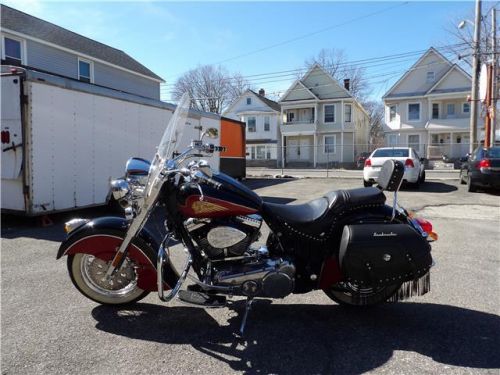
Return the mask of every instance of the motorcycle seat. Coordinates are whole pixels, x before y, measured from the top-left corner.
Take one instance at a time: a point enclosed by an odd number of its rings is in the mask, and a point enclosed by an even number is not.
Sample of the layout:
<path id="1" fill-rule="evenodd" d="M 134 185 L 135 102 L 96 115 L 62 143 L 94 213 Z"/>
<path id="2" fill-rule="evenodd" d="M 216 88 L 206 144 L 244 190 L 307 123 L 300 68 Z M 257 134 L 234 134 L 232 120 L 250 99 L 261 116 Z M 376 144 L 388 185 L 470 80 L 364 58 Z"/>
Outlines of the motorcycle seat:
<path id="1" fill-rule="evenodd" d="M 380 189 L 373 187 L 368 188 L 362 188 L 347 190 L 341 190 L 329 192 L 322 197 L 313 200 L 307 203 L 294 205 L 282 204 L 278 204 L 263 202 L 263 210 L 265 214 L 274 218 L 278 218 L 292 225 L 311 224 L 322 221 L 323 216 L 334 217 L 341 214 L 343 211 L 367 205 L 380 205 L 385 203 L 386 197 Z"/>

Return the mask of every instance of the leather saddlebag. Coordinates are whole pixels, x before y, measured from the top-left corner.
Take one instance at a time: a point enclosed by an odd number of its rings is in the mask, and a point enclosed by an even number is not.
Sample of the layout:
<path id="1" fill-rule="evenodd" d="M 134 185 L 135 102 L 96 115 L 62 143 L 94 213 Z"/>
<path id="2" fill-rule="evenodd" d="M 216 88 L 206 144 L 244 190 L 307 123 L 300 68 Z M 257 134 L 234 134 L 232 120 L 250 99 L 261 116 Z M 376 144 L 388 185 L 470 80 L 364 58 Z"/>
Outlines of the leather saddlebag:
<path id="1" fill-rule="evenodd" d="M 348 281 L 363 286 L 375 286 L 388 285 L 418 279 L 427 273 L 432 264 L 431 248 L 426 239 L 409 225 L 401 224 L 358 224 L 344 226 L 339 253 L 339 259 L 344 277 Z"/>

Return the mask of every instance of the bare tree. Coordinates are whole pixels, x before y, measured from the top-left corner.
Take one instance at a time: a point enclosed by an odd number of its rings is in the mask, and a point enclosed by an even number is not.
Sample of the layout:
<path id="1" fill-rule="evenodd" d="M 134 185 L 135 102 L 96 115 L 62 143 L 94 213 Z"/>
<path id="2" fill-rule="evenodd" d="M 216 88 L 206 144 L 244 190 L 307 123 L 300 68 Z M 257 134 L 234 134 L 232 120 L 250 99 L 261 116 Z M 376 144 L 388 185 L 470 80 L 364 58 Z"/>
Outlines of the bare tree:
<path id="1" fill-rule="evenodd" d="M 199 110 L 216 113 L 220 114 L 230 103 L 249 87 L 248 82 L 239 74 L 232 75 L 224 68 L 220 66 L 208 65 L 204 65 L 191 70 L 182 75 L 176 82 L 172 94 L 172 99 L 175 101 L 179 100 L 182 95 L 187 92 L 193 98 L 192 107 Z"/>
<path id="2" fill-rule="evenodd" d="M 316 64 L 318 64 L 324 68 L 331 76 L 342 84 L 344 79 L 350 79 L 350 91 L 354 97 L 360 101 L 362 101 L 366 98 L 370 91 L 369 85 L 366 79 L 366 72 L 364 67 L 353 65 L 348 63 L 347 56 L 343 50 L 332 48 L 330 49 L 322 49 L 317 55 L 306 60 L 305 64 L 308 68 Z"/>
<path id="3" fill-rule="evenodd" d="M 383 129 L 384 121 L 384 106 L 382 102 L 374 101 L 368 101 L 363 104 L 369 115 L 370 123 L 370 143 L 376 147 L 380 147 L 384 145 L 384 127 Z"/>
<path id="4" fill-rule="evenodd" d="M 454 54 L 464 68 L 472 68 L 472 62 L 473 41 L 474 29 L 474 25 L 471 24 L 475 17 L 473 8 L 470 12 L 462 17 L 458 17 L 451 19 L 448 25 L 444 28 L 447 34 L 451 36 L 451 41 L 449 38 L 445 41 L 447 45 L 443 49 Z M 480 40 L 479 44 L 480 52 L 480 61 L 482 62 L 486 60 L 491 52 L 491 36 L 492 29 L 490 12 L 491 8 L 483 8 L 483 13 L 481 21 Z M 463 22 L 461 29 L 457 26 Z"/>

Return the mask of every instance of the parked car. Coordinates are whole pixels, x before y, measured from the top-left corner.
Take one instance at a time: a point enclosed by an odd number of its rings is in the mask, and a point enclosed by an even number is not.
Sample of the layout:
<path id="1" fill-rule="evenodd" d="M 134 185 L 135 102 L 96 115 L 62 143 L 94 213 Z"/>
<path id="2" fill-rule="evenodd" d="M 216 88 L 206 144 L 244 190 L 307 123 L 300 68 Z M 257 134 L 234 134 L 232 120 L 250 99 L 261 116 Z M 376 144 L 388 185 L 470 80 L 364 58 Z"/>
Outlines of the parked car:
<path id="1" fill-rule="evenodd" d="M 391 159 L 401 161 L 405 166 L 405 170 L 403 178 L 404 182 L 412 183 L 414 186 L 418 186 L 425 181 L 425 174 L 424 163 L 425 159 L 420 157 L 414 149 L 409 147 L 387 147 L 385 148 L 378 148 L 365 160 L 363 172 L 363 178 L 364 186 L 367 187 L 372 186 L 377 181 L 382 166 L 385 161 Z"/>
<path id="2" fill-rule="evenodd" d="M 500 146 L 487 148 L 483 147 L 479 147 L 473 151 L 473 153 L 461 158 L 462 165 L 460 169 L 460 182 L 463 184 L 467 184 L 467 190 L 470 192 L 475 192 L 479 188 L 489 188 L 500 189 Z"/>
<path id="3" fill-rule="evenodd" d="M 370 152 L 361 152 L 356 159 L 356 167 L 359 168 L 363 168 L 365 161 L 369 156 L 370 154 Z"/>

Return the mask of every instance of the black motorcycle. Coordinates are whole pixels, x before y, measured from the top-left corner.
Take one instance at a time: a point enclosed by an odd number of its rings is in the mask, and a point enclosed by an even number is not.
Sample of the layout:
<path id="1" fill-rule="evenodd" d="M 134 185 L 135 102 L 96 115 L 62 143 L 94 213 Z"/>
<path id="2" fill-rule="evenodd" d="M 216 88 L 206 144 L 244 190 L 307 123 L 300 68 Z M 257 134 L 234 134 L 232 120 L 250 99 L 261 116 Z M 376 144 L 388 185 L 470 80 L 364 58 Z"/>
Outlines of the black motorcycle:
<path id="1" fill-rule="evenodd" d="M 67 239 L 61 244 L 57 258 L 67 255 L 67 265 L 72 282 L 83 295 L 101 304 L 125 304 L 140 300 L 152 291 L 157 291 L 161 300 L 168 302 L 177 296 L 182 302 L 203 307 L 224 307 L 228 297 L 241 296 L 248 299 L 240 330 L 242 334 L 254 297 L 283 298 L 292 293 L 305 293 L 321 288 L 333 301 L 341 304 L 360 306 L 398 300 L 426 293 L 430 287 L 429 271 L 433 263 L 430 242 L 438 238 L 427 220 L 415 218 L 397 204 L 397 193 L 403 178 L 404 166 L 398 161 L 387 161 L 381 171 L 377 187 L 333 191 L 308 203 L 296 205 L 284 205 L 265 202 L 247 187 L 226 175 L 214 172 L 203 158 L 220 151 L 221 147 L 203 143 L 204 137 L 217 138 L 217 128 L 208 129 L 181 152 L 181 148 L 187 144 L 183 138 L 190 130 L 188 121 L 190 99 L 185 95 L 171 118 L 152 162 L 136 158 L 128 160 L 124 179 L 112 181 L 112 194 L 125 209 L 125 217 L 102 217 L 94 220 L 74 219 L 66 224 Z M 145 226 L 153 209 L 163 209 L 165 216 L 166 236 L 160 244 Z M 177 272 L 170 259 L 170 247 L 174 240 L 183 245 L 188 255 L 184 268 Z M 271 229 L 265 245 L 257 245 L 263 221 Z M 384 191 L 394 192 L 394 206 L 387 206 Z M 192 282 L 181 290 L 186 279 Z"/>

